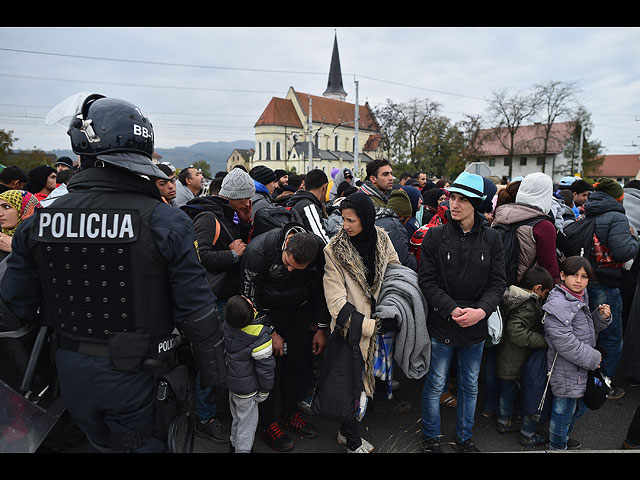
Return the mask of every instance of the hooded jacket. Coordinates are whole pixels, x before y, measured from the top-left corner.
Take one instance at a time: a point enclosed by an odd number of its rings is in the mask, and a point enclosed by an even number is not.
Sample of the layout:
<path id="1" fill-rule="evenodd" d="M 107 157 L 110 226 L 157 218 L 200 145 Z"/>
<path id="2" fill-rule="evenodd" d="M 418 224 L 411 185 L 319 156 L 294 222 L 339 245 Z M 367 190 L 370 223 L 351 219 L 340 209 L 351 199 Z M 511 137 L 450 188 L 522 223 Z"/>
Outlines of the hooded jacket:
<path id="1" fill-rule="evenodd" d="M 205 197 L 196 197 L 180 208 L 193 220 L 200 261 L 207 271 L 207 277 L 211 284 L 216 275 L 226 272 L 224 289 L 214 292 L 218 298 L 227 299 L 232 295 L 241 293 L 241 274 L 239 260 L 228 247 L 235 239 L 242 239 L 246 244 L 251 226 L 241 221 L 235 222 L 235 212 L 226 199 L 215 196 L 207 196 Z M 221 223 L 220 230 L 216 241 L 216 219 Z"/>
<path id="2" fill-rule="evenodd" d="M 347 168 L 340 170 L 333 179 L 333 183 L 329 191 L 329 202 L 332 203 L 336 200 L 337 196 L 337 188 L 342 182 L 346 181 L 345 174 L 348 173 L 353 180 L 353 176 L 351 170 Z"/>
<path id="3" fill-rule="evenodd" d="M 227 322 L 223 322 L 224 341 L 227 370 L 227 389 L 236 395 L 246 397 L 254 396 L 258 392 L 268 392 L 273 388 L 276 362 L 272 352 L 272 343 L 270 329 L 260 323 L 259 319 L 240 329 L 231 327 Z"/>
<path id="4" fill-rule="evenodd" d="M 536 263 L 547 270 L 555 281 L 559 281 L 560 277 L 556 253 L 556 231 L 555 226 L 551 218 L 539 209 L 529 205 L 517 203 L 509 203 L 496 207 L 493 225 L 504 224 L 508 225 L 531 219 L 541 218 L 545 219 L 534 226 L 524 225 L 517 228 L 517 235 L 520 248 L 518 258 L 518 273 L 517 277 L 519 281 L 526 270 Z"/>
<path id="5" fill-rule="evenodd" d="M 547 360 L 549 368 L 553 367 L 550 383 L 553 395 L 560 397 L 573 398 L 580 398 L 584 396 L 588 371 L 596 369 L 601 361 L 601 354 L 595 347 L 598 333 L 609 325 L 611 319 L 602 319 L 597 308 L 592 314 L 588 306 L 588 294 L 585 289 L 583 302 L 557 284 L 552 290 L 542 308 L 546 314 L 543 321 L 545 336 L 548 345 Z"/>
<path id="6" fill-rule="evenodd" d="M 458 222 L 452 219 L 449 210 L 444 213 L 448 223 L 428 229 L 421 246 L 420 262 L 418 270 L 420 287 L 431 310 L 428 316 L 428 325 L 431 338 L 453 346 L 462 346 L 474 344 L 484 340 L 487 336 L 487 319 L 499 304 L 506 289 L 506 279 L 504 261 L 504 249 L 498 232 L 488 226 L 481 215 L 476 213 L 474 225 L 470 232 L 464 233 Z M 456 307 L 482 308 L 487 315 L 475 325 L 464 328 L 451 319 L 450 314 Z"/>
<path id="7" fill-rule="evenodd" d="M 547 347 L 543 332 L 542 323 L 543 312 L 541 299 L 534 293 L 512 284 L 506 291 L 501 302 L 501 306 L 504 322 L 504 334 L 497 348 L 496 374 L 498 378 L 506 380 L 515 380 L 519 379 L 522 368 L 533 349 Z"/>
<path id="8" fill-rule="evenodd" d="M 255 186 L 255 192 L 252 198 L 252 214 L 256 214 L 254 213 L 261 208 L 270 206 L 274 203 L 271 195 L 267 189 L 263 184 L 259 182 L 254 180 Z"/>
<path id="9" fill-rule="evenodd" d="M 631 234 L 625 208 L 622 204 L 606 193 L 594 190 L 590 195 L 584 207 L 586 217 L 595 217 L 595 234 L 601 243 L 609 248 L 611 257 L 614 262 L 626 262 L 636 256 L 638 249 L 638 239 Z M 619 268 L 604 268 L 594 263 L 595 269 L 596 282 L 615 288 L 620 288 L 621 271 Z"/>
<path id="10" fill-rule="evenodd" d="M 329 236 L 326 230 L 326 216 L 323 209 L 323 205 L 313 193 L 303 190 L 298 190 L 294 195 L 289 198 L 287 206 L 296 210 L 301 216 L 304 222 L 305 229 L 310 232 L 318 236 L 326 246 L 329 240 Z"/>

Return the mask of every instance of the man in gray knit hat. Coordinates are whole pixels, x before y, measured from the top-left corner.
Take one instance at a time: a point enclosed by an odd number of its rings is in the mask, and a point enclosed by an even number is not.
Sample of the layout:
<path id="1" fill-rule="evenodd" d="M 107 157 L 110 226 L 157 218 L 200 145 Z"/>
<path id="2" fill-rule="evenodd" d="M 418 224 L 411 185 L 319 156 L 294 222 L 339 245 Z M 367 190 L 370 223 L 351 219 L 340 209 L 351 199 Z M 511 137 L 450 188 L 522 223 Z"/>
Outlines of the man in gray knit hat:
<path id="1" fill-rule="evenodd" d="M 242 293 L 242 278 L 240 262 L 246 248 L 251 227 L 252 197 L 255 192 L 255 181 L 244 171 L 235 167 L 224 178 L 218 195 L 196 197 L 180 208 L 193 219 L 200 261 L 207 271 L 207 278 L 217 299 L 219 315 L 223 316 L 226 303 L 231 296 Z M 200 382 L 196 380 L 196 409 L 200 422 L 196 422 L 196 435 L 210 439 L 216 443 L 229 443 L 229 430 L 219 421 L 218 408 L 222 402 L 214 397 L 210 388 L 201 388 Z"/>

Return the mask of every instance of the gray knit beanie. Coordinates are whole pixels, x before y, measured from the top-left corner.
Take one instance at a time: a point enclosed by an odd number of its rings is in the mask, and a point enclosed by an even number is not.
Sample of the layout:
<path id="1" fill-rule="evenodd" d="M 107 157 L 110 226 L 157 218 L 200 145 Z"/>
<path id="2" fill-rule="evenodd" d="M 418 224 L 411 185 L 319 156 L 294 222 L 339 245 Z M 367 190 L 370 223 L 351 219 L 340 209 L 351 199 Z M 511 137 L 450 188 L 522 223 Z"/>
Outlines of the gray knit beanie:
<path id="1" fill-rule="evenodd" d="M 255 193 L 255 183 L 248 173 L 238 168 L 234 168 L 225 176 L 219 192 L 219 196 L 231 199 L 242 199 L 251 198 Z"/>

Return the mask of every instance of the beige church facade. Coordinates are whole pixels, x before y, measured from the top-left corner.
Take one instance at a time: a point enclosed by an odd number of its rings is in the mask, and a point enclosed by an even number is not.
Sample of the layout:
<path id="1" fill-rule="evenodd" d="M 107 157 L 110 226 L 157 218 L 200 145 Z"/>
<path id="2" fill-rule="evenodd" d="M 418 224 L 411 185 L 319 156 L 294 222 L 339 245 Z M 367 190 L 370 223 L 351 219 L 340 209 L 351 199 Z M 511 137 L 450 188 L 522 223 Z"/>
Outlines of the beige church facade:
<path id="1" fill-rule="evenodd" d="M 298 92 L 291 86 L 285 98 L 273 97 L 254 125 L 255 133 L 255 148 L 250 158 L 241 159 L 236 155 L 230 156 L 227 163 L 228 170 L 239 163 L 249 170 L 255 165 L 264 165 L 274 169 L 282 169 L 288 172 L 302 174 L 313 168 L 321 169 L 329 175 L 333 168 L 350 168 L 356 178 L 363 178 L 367 162 L 381 157 L 381 130 L 368 103 L 357 107 L 358 124 L 356 133 L 356 103 L 346 102 L 346 93 L 343 89 L 337 47 L 335 40 L 327 90 L 320 96 Z M 358 156 L 358 172 L 354 171 L 354 157 L 356 141 Z"/>

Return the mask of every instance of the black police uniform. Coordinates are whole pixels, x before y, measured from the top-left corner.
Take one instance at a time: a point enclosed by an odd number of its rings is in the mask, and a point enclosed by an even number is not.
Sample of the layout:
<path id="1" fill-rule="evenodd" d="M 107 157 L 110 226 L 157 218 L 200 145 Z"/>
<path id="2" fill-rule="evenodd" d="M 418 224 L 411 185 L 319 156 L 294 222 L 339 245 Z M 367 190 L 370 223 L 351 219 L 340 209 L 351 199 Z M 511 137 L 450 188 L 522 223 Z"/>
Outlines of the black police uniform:
<path id="1" fill-rule="evenodd" d="M 23 223 L 13 236 L 12 251 L 0 289 L 1 302 L 22 322 L 40 322 L 52 327 L 57 339 L 56 363 L 59 375 L 62 398 L 66 407 L 98 451 L 165 451 L 166 445 L 165 432 L 154 431 L 156 372 L 147 369 L 150 362 L 165 358 L 161 364 L 164 372 L 173 365 L 172 347 L 176 345 L 176 326 L 182 327 L 192 343 L 199 368 L 208 373 L 202 382 L 219 385 L 223 382 L 224 362 L 220 362 L 221 329 L 215 309 L 215 298 L 209 289 L 204 270 L 198 259 L 192 222 L 185 213 L 162 202 L 159 193 L 151 181 L 123 169 L 108 166 L 83 170 L 70 181 L 67 194 Z"/>

